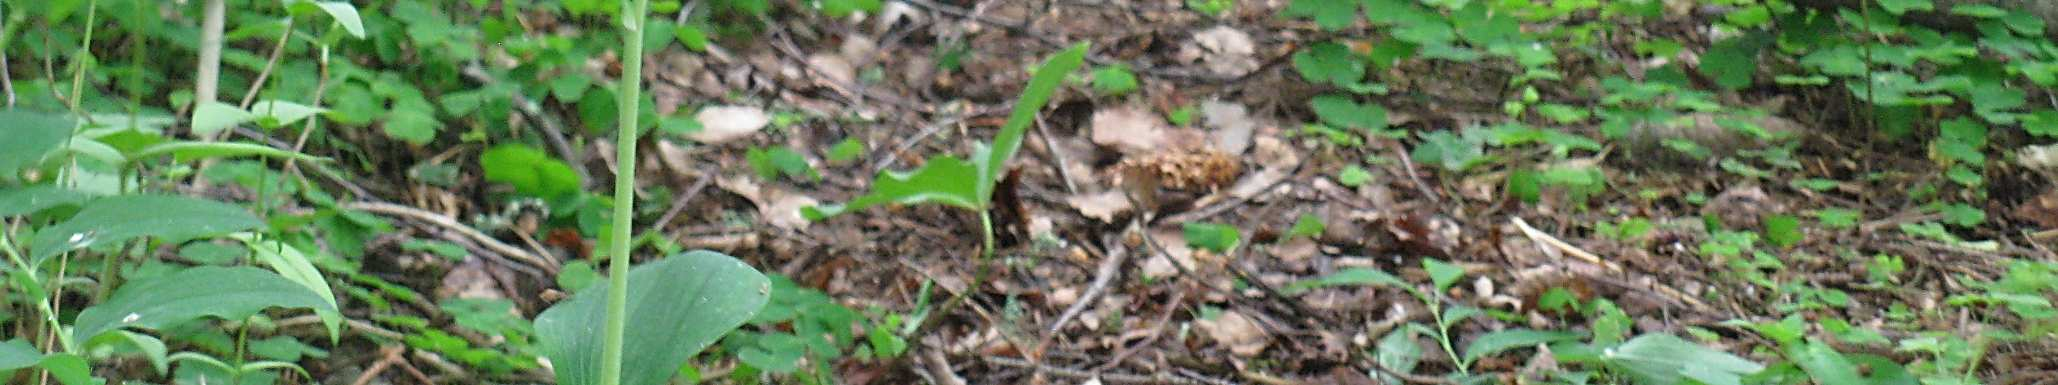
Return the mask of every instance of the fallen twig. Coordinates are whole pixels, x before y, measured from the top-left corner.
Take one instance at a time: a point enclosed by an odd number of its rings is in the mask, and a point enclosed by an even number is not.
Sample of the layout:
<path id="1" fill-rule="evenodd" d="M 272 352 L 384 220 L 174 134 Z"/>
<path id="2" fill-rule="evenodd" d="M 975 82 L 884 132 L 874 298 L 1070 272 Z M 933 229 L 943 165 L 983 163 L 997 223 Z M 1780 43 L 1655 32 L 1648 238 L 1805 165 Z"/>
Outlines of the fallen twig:
<path id="1" fill-rule="evenodd" d="M 1621 272 L 1624 270 L 1619 265 L 1602 259 L 1596 255 L 1574 246 L 1546 233 L 1538 230 L 1528 224 L 1525 220 L 1518 216 L 1510 216 L 1511 223 L 1515 225 L 1522 233 L 1533 241 L 1552 247 L 1566 254 L 1570 254 L 1586 262 L 1605 267 L 1614 272 Z"/>
<path id="2" fill-rule="evenodd" d="M 502 242 L 444 215 L 402 205 L 382 202 L 352 202 L 340 205 L 346 208 L 393 216 L 400 216 L 443 227 L 457 232 L 488 249 L 553 275 L 557 273 L 559 267 L 549 260 Z"/>
<path id="3" fill-rule="evenodd" d="M 1079 299 L 1065 310 L 1046 330 L 1047 334 L 1038 345 L 1039 349 L 1064 327 L 1084 310 L 1096 302 L 1107 287 L 1120 272 L 1120 268 L 1127 256 L 1126 249 L 1115 248 L 1110 250 L 1096 269 L 1096 275 L 1092 283 Z"/>

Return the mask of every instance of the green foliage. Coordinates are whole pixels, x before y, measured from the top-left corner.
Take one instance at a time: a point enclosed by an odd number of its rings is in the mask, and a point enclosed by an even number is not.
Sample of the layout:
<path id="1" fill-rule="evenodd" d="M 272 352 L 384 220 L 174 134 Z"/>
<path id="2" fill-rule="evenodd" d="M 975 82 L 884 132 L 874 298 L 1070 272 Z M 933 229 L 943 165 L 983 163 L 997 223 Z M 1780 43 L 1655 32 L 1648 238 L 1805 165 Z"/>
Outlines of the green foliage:
<path id="1" fill-rule="evenodd" d="M 1313 213 L 1302 213 L 1296 220 L 1286 234 L 1286 238 L 1305 237 L 1311 238 L 1320 236 L 1326 229 L 1326 225 L 1322 218 Z"/>
<path id="2" fill-rule="evenodd" d="M 1102 66 L 1094 69 L 1091 73 L 1091 84 L 1096 93 L 1105 96 L 1121 96 L 1136 91 L 1138 87 L 1138 80 L 1125 65 L 1118 65 Z"/>
<path id="3" fill-rule="evenodd" d="M 485 177 L 487 181 L 512 185 L 517 193 L 538 198 L 554 198 L 578 192 L 581 186 L 580 179 L 570 166 L 535 148 L 519 144 L 502 144 L 480 155 L 480 166 L 485 172 Z"/>
<path id="4" fill-rule="evenodd" d="M 990 202 L 994 187 L 1008 162 L 1019 149 L 1029 125 L 1069 73 L 1083 64 L 1088 45 L 1081 43 L 1053 56 L 1035 71 L 991 147 L 976 145 L 970 163 L 947 155 L 937 157 L 913 172 L 884 171 L 876 178 L 871 192 L 847 203 L 803 208 L 801 214 L 812 220 L 819 220 L 853 210 L 859 210 L 882 204 L 913 204 L 936 203 L 963 208 L 983 213 Z"/>
<path id="5" fill-rule="evenodd" d="M 673 375 L 680 364 L 753 316 L 766 303 L 770 284 L 762 274 L 729 256 L 709 251 L 694 251 L 665 258 L 638 266 L 629 274 L 628 333 L 622 353 L 625 360 L 622 377 L 624 383 L 641 384 L 663 383 Z M 540 346 L 553 363 L 560 384 L 593 384 L 599 376 L 600 330 L 594 326 L 604 322 L 603 303 L 609 288 L 596 284 L 540 313 L 534 324 Z"/>
<path id="6" fill-rule="evenodd" d="M 1370 182 L 1375 177 L 1369 171 L 1357 165 L 1348 165 L 1337 174 L 1336 179 L 1339 184 L 1348 187 L 1356 188 Z"/>
<path id="7" fill-rule="evenodd" d="M 901 333 L 898 315 L 888 315 L 876 322 L 866 315 L 837 303 L 825 294 L 799 285 L 784 277 L 771 276 L 771 297 L 763 311 L 749 322 L 758 330 L 733 333 L 722 340 L 722 348 L 746 366 L 744 373 L 759 372 L 790 376 L 806 384 L 833 384 L 835 373 L 831 365 L 840 358 L 854 354 L 865 359 L 895 357 L 906 350 L 906 339 Z M 813 366 L 801 366 L 804 361 Z"/>
<path id="8" fill-rule="evenodd" d="M 790 179 L 801 181 L 818 181 L 822 177 L 808 162 L 805 156 L 795 151 L 785 147 L 774 147 L 769 149 L 763 148 L 753 148 L 746 153 L 746 161 L 760 178 L 769 180 L 783 175 Z"/>
<path id="9" fill-rule="evenodd" d="M 63 222 L 43 228 L 31 241 L 30 266 L 36 266 L 62 252 L 99 245 L 118 245 L 131 239 L 142 237 L 152 237 L 174 243 L 189 239 L 220 235 L 263 227 L 263 223 L 242 208 L 215 201 L 177 196 L 149 195 L 120 195 L 88 201 L 79 212 Z"/>
<path id="10" fill-rule="evenodd" d="M 1226 254 L 1237 247 L 1240 243 L 1240 232 L 1232 225 L 1213 223 L 1185 223 L 1183 227 L 1184 238 L 1189 246 L 1197 249 L 1206 250 L 1219 254 Z"/>
<path id="11" fill-rule="evenodd" d="M 72 341 L 90 341 L 107 332 L 129 327 L 159 329 L 208 316 L 232 320 L 241 320 L 267 308 L 275 307 L 311 309 L 328 317 L 339 317 L 337 308 L 333 304 L 305 286 L 269 272 L 248 267 L 220 267 L 202 266 L 188 269 L 162 277 L 125 285 L 106 301 L 80 312 L 73 326 Z M 337 324 L 330 324 L 328 330 L 333 338 L 341 334 Z"/>

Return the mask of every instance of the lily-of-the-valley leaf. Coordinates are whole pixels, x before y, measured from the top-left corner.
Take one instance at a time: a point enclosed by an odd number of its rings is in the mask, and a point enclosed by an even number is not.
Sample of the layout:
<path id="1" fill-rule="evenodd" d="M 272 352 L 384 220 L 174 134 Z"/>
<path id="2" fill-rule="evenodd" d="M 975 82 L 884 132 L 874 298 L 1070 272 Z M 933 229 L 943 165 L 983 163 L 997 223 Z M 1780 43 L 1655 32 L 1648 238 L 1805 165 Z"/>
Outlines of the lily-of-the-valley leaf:
<path id="1" fill-rule="evenodd" d="M 771 284 L 764 275 L 730 256 L 710 251 L 694 251 L 639 265 L 629 273 L 627 325 L 621 379 L 623 384 L 663 384 L 677 372 L 680 365 L 730 331 L 753 317 L 767 302 Z M 594 285 L 538 315 L 534 325 L 542 351 L 552 362 L 559 385 L 593 385 L 600 379 L 603 328 L 608 285 Z"/>
<path id="2" fill-rule="evenodd" d="M 156 330 L 205 317 L 241 320 L 267 308 L 311 309 L 325 317 L 341 317 L 336 307 L 307 287 L 274 273 L 251 267 L 225 267 L 203 266 L 191 268 L 164 276 L 130 283 L 121 287 L 106 301 L 80 312 L 73 326 L 73 341 L 90 341 L 101 334 L 130 327 Z M 336 324 L 329 324 L 328 330 L 333 339 L 341 334 Z"/>
<path id="3" fill-rule="evenodd" d="M 118 244 L 137 237 L 151 237 L 174 241 L 226 234 L 260 228 L 264 224 L 243 208 L 216 201 L 189 197 L 158 195 L 122 195 L 97 199 L 86 203 L 83 208 L 68 220 L 39 230 L 31 241 L 30 265 L 38 265 L 49 258 L 63 252 L 99 244 Z"/>

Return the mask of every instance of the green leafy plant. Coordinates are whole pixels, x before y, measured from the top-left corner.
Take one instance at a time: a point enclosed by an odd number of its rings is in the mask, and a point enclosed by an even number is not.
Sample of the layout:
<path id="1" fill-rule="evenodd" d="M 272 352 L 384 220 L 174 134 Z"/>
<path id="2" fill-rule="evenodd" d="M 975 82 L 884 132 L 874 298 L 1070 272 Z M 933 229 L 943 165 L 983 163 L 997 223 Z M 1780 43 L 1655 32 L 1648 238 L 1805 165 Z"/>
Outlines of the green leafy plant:
<path id="1" fill-rule="evenodd" d="M 610 267 L 608 286 L 591 287 L 539 314 L 534 324 L 543 350 L 554 364 L 559 384 L 661 384 L 677 373 L 677 367 L 763 308 L 770 286 L 762 274 L 727 255 L 703 250 L 676 255 L 631 270 L 630 246 L 635 184 L 635 167 L 625 167 L 617 174 L 609 245 Z M 624 76 L 618 86 L 617 157 L 626 165 L 635 163 L 641 94 L 640 76 Z M 641 74 L 644 29 L 650 0 L 622 0 L 622 22 L 624 74 Z M 627 339 L 627 324 L 638 325 L 635 339 Z M 672 301 L 684 298 L 689 303 L 682 305 Z M 599 331 L 592 327 L 595 323 L 605 325 Z"/>
<path id="2" fill-rule="evenodd" d="M 871 192 L 843 204 L 802 208 L 802 214 L 812 220 L 820 220 L 847 212 L 885 204 L 941 204 L 974 211 L 981 217 L 985 238 L 983 255 L 990 255 L 994 246 L 992 225 L 988 211 L 995 188 L 1008 162 L 1019 149 L 1028 127 L 1067 75 L 1082 65 L 1088 46 L 1082 43 L 1054 55 L 1035 71 L 991 147 L 982 143 L 976 144 L 970 162 L 947 155 L 936 157 L 912 172 L 882 172 L 874 180 Z"/>

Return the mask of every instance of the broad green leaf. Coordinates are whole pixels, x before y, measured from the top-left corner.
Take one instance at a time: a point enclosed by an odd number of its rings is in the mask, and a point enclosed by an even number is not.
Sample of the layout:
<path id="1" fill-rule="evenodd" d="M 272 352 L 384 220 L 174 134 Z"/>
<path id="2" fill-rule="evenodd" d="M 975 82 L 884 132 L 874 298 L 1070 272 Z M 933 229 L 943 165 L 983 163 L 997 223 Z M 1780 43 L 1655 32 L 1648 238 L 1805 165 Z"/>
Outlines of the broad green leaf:
<path id="1" fill-rule="evenodd" d="M 815 181 L 821 178 L 820 173 L 816 171 L 803 155 L 789 148 L 781 146 L 768 149 L 762 148 L 753 148 L 746 153 L 746 160 L 762 179 L 770 180 L 782 174 L 791 179 L 798 181 Z"/>
<path id="2" fill-rule="evenodd" d="M 327 1 L 289 0 L 290 6 L 298 9 L 317 8 L 321 11 L 326 13 L 348 33 L 353 37 L 361 39 L 367 37 L 365 28 L 358 11 L 352 4 L 346 1 Z"/>
<path id="3" fill-rule="evenodd" d="M 1846 358 L 1843 354 L 1820 342 L 1811 340 L 1803 345 L 1788 350 L 1791 357 L 1818 385 L 1863 385 L 1872 383 L 1861 376 L 1857 367 Z"/>
<path id="4" fill-rule="evenodd" d="M 273 128 L 294 123 L 319 113 L 327 112 L 327 109 L 278 100 L 267 100 L 258 102 L 252 105 L 249 111 L 256 120 L 265 126 Z"/>
<path id="5" fill-rule="evenodd" d="M 1321 235 L 1326 229 L 1326 225 L 1320 216 L 1313 213 L 1303 213 L 1297 219 L 1288 232 L 1287 237 L 1316 237 Z"/>
<path id="6" fill-rule="evenodd" d="M 1431 277 L 1432 281 L 1439 292 L 1446 290 L 1457 282 L 1465 273 L 1462 267 L 1439 260 L 1433 259 L 1422 259 L 1423 266 Z"/>
<path id="7" fill-rule="evenodd" d="M 1557 331 L 1542 331 L 1518 328 L 1498 331 L 1477 337 L 1464 349 L 1463 362 L 1474 362 L 1479 358 L 1488 356 L 1512 349 L 1524 348 L 1561 341 L 1572 341 L 1580 338 L 1579 334 Z"/>
<path id="8" fill-rule="evenodd" d="M 256 156 L 279 159 L 288 159 L 306 162 L 323 162 L 329 159 L 253 143 L 232 142 L 172 141 L 147 146 L 128 155 L 128 159 L 132 161 L 141 160 L 163 155 L 170 155 L 174 157 L 174 161 L 182 163 L 205 158 L 228 158 L 248 156 Z"/>
<path id="9" fill-rule="evenodd" d="M 1358 2 L 1354 0 L 1295 0 L 1283 11 L 1284 15 L 1311 19 L 1322 29 L 1333 31 L 1348 27 L 1358 19 Z"/>
<path id="10" fill-rule="evenodd" d="M 1456 135 L 1447 130 L 1420 133 L 1423 142 L 1411 151 L 1410 155 L 1416 162 L 1437 165 L 1448 171 L 1460 172 L 1489 160 L 1480 142 Z"/>
<path id="11" fill-rule="evenodd" d="M 979 171 L 977 177 L 976 201 L 981 208 L 991 199 L 993 187 L 1005 169 L 1006 163 L 1020 148 L 1027 129 L 1035 120 L 1054 92 L 1073 71 L 1082 66 L 1089 47 L 1088 43 L 1082 42 L 1056 54 L 1036 69 L 1014 105 L 1010 115 L 995 138 L 990 152 L 983 157 L 975 157 L 974 161 Z"/>
<path id="12" fill-rule="evenodd" d="M 149 361 L 155 371 L 160 375 L 168 373 L 168 350 L 163 341 L 151 335 L 123 330 L 118 330 L 114 332 L 103 334 L 86 343 L 86 351 L 93 351 L 96 346 L 115 346 L 127 351 L 143 355 L 145 359 Z"/>
<path id="13" fill-rule="evenodd" d="M 210 135 L 254 119 L 256 115 L 230 104 L 213 101 L 208 101 L 200 104 L 193 112 L 191 127 L 192 132 L 197 135 Z"/>
<path id="14" fill-rule="evenodd" d="M 1294 282 L 1281 289 L 1283 295 L 1295 295 L 1312 289 L 1325 287 L 1369 285 L 1409 289 L 1409 284 L 1403 280 L 1386 272 L 1370 268 L 1359 267 L 1341 270 L 1327 276 L 1319 278 Z"/>
<path id="15" fill-rule="evenodd" d="M 1715 42 L 1702 57 L 1700 69 L 1703 73 L 1713 77 L 1716 83 L 1726 89 L 1736 90 L 1750 85 L 1757 69 L 1757 56 L 1762 48 L 1771 42 L 1770 36 L 1760 33 L 1754 33 Z"/>
<path id="16" fill-rule="evenodd" d="M 1421 360 L 1423 352 L 1415 337 L 1416 333 L 1415 329 L 1402 327 L 1393 329 L 1380 339 L 1375 348 L 1374 356 L 1375 364 L 1397 373 L 1412 373 Z M 1400 384 L 1401 380 L 1374 369 L 1371 374 L 1388 384 Z"/>
<path id="17" fill-rule="evenodd" d="M 0 343 L 0 371 L 14 370 L 33 366 L 42 360 L 44 354 L 27 341 L 19 338 L 15 338 Z"/>
<path id="18" fill-rule="evenodd" d="M 6 140 L 0 140 L 0 180 L 12 179 L 21 168 L 31 165 L 42 159 L 47 154 L 61 146 L 66 138 L 70 136 L 76 125 L 74 121 L 65 115 L 32 113 L 21 110 L 0 110 L 0 121 L 8 122 Z"/>
<path id="19" fill-rule="evenodd" d="M 1091 72 L 1092 76 L 1091 84 L 1097 94 L 1109 96 L 1120 96 L 1135 91 L 1138 87 L 1138 80 L 1128 69 L 1125 65 L 1117 64 L 1116 65 L 1104 66 L 1095 69 Z"/>
<path id="20" fill-rule="evenodd" d="M 939 156 L 912 172 L 883 171 L 873 181 L 872 192 L 841 205 L 828 205 L 802 208 L 802 214 L 810 220 L 819 220 L 855 210 L 860 210 L 883 204 L 909 204 L 936 203 L 974 210 L 983 208 L 982 200 L 974 183 L 979 179 L 979 170 L 974 165 L 950 156 Z"/>
<path id="21" fill-rule="evenodd" d="M 307 288 L 321 297 L 330 308 L 339 308 L 334 294 L 327 281 L 303 251 L 288 244 L 274 240 L 260 240 L 252 233 L 239 233 L 229 236 L 244 243 L 252 252 L 258 261 L 270 267 L 280 275 Z M 331 330 L 339 330 L 342 320 L 338 314 L 317 312 L 324 324 Z"/>
<path id="22" fill-rule="evenodd" d="M 576 192 L 580 189 L 581 181 L 570 166 L 538 149 L 522 144 L 510 143 L 497 146 L 480 155 L 480 164 L 488 181 L 511 184 L 521 194 L 542 198 L 553 198 Z"/>
<path id="23" fill-rule="evenodd" d="M 1954 15 L 1966 16 L 1978 18 L 1997 18 L 2006 16 L 2009 12 L 1993 5 L 1981 4 L 1959 3 L 1952 6 L 1950 13 Z"/>
<path id="24" fill-rule="evenodd" d="M 89 341 L 103 333 L 131 327 L 156 330 L 209 316 L 239 321 L 267 308 L 304 308 L 336 316 L 338 310 L 314 292 L 277 274 L 251 267 L 228 267 L 200 266 L 159 277 L 132 282 L 119 288 L 106 302 L 87 308 L 78 315 L 73 330 L 74 341 Z M 341 334 L 332 325 L 329 331 L 333 339 Z"/>
<path id="25" fill-rule="evenodd" d="M 1945 223 L 1968 228 L 1977 226 L 1985 222 L 1987 217 L 1986 213 L 1978 207 L 1962 203 L 1953 203 L 1943 207 L 1941 211 L 1944 216 L 1943 220 Z"/>
<path id="26" fill-rule="evenodd" d="M 1603 360 L 1640 384 L 1659 385 L 1683 384 L 1688 378 L 1709 385 L 1734 385 L 1739 383 L 1742 376 L 1752 374 L 1764 369 L 1762 365 L 1725 352 L 1715 350 L 1666 334 L 1647 334 L 1627 341 L 1604 354 Z"/>
<path id="27" fill-rule="evenodd" d="M 52 185 L 45 184 L 11 188 L 0 190 L 0 217 L 23 215 L 34 213 L 47 209 L 63 206 L 79 206 L 93 197 L 89 194 Z"/>
<path id="28" fill-rule="evenodd" d="M 829 162 L 833 164 L 842 164 L 855 160 L 860 156 L 864 155 L 864 144 L 855 137 L 848 137 L 838 143 L 831 148 L 826 157 Z"/>
<path id="29" fill-rule="evenodd" d="M 1931 0 L 1877 0 L 1882 8 L 1895 15 L 1900 15 L 1912 10 L 1915 11 L 1930 11 L 1934 9 Z"/>
<path id="30" fill-rule="evenodd" d="M 1237 246 L 1240 241 L 1240 234 L 1236 227 L 1231 225 L 1215 223 L 1187 223 L 1182 226 L 1185 242 L 1191 247 L 1211 251 L 1218 254 L 1226 253 Z"/>
<path id="31" fill-rule="evenodd" d="M 1782 248 L 1793 246 L 1803 240 L 1799 219 L 1795 216 L 1783 214 L 1768 215 L 1763 221 L 1765 238 L 1769 243 Z"/>
<path id="32" fill-rule="evenodd" d="M 1358 130 L 1382 130 L 1388 127 L 1388 112 L 1377 103 L 1360 104 L 1353 101 L 1349 97 L 1338 95 L 1323 95 L 1312 98 L 1309 102 L 1310 107 L 1320 120 L 1330 125 Z"/>
<path id="33" fill-rule="evenodd" d="M 56 378 L 58 383 L 65 385 L 97 385 L 89 361 L 79 355 L 68 353 L 55 353 L 43 357 L 39 365 L 52 377 Z"/>
<path id="34" fill-rule="evenodd" d="M 750 318 L 766 303 L 770 284 L 762 274 L 732 257 L 711 251 L 694 251 L 647 263 L 629 272 L 627 334 L 621 354 L 624 358 L 621 376 L 623 384 L 663 384 L 677 372 L 680 365 Z M 595 285 L 541 313 L 534 322 L 540 348 L 553 364 L 559 385 L 594 385 L 598 380 L 607 285 Z"/>
<path id="35" fill-rule="evenodd" d="M 175 196 L 151 195 L 123 195 L 97 199 L 86 203 L 81 211 L 68 220 L 38 231 L 32 241 L 31 265 L 39 265 L 48 258 L 62 252 L 98 244 L 116 244 L 138 237 L 152 237 L 175 241 L 260 228 L 264 224 L 243 208 L 212 200 Z"/>
<path id="36" fill-rule="evenodd" d="M 1331 84 L 1341 87 L 1350 87 L 1360 84 L 1365 75 L 1365 63 L 1346 46 L 1334 42 L 1324 41 L 1315 44 L 1302 51 L 1295 53 L 1292 57 L 1292 65 L 1308 82 L 1318 84 Z"/>

